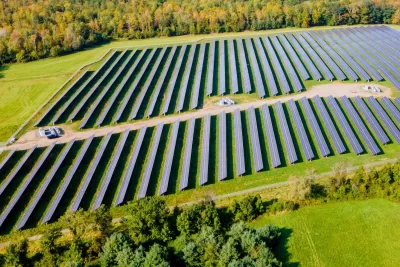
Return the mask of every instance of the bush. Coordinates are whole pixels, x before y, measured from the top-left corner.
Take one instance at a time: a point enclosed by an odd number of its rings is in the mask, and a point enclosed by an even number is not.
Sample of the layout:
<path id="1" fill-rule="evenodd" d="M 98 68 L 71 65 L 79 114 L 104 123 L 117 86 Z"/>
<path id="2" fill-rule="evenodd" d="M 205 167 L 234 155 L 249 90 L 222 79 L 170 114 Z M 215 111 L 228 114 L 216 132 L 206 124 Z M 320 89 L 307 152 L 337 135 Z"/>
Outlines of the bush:
<path id="1" fill-rule="evenodd" d="M 249 196 L 245 198 L 238 202 L 235 199 L 232 204 L 228 209 L 228 211 L 232 213 L 235 221 L 250 221 L 254 219 L 263 213 L 265 209 L 260 195 L 256 195 L 254 196 Z"/>

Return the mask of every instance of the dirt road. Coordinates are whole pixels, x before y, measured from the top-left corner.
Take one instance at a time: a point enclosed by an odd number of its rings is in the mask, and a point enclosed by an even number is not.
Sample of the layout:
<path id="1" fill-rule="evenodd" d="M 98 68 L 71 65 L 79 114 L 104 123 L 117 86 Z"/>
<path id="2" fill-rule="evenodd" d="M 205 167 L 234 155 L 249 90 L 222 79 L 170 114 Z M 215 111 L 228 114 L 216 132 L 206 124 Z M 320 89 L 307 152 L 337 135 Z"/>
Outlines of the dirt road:
<path id="1" fill-rule="evenodd" d="M 144 121 L 121 124 L 114 126 L 105 127 L 77 132 L 73 130 L 68 126 L 62 126 L 65 132 L 64 136 L 57 139 L 57 143 L 66 143 L 73 139 L 80 140 L 85 139 L 91 136 L 103 136 L 110 132 L 119 133 L 127 129 L 136 130 L 144 126 L 155 126 L 161 122 L 167 123 L 171 123 L 177 120 L 183 121 L 188 120 L 193 117 L 197 118 L 202 117 L 207 114 L 216 115 L 223 111 L 229 113 L 237 109 L 244 110 L 252 106 L 259 107 L 265 104 L 271 105 L 279 101 L 285 102 L 291 99 L 297 100 L 303 97 L 311 98 L 318 95 L 322 97 L 332 96 L 337 97 L 345 96 L 352 97 L 358 96 L 367 97 L 372 96 L 384 97 L 382 96 L 390 97 L 390 89 L 378 85 L 384 92 L 377 94 L 370 93 L 362 90 L 363 83 L 345 84 L 338 82 L 333 83 L 315 86 L 303 92 L 295 94 L 287 95 L 275 98 L 259 99 L 249 103 L 245 103 L 232 106 L 224 107 L 213 105 L 207 105 L 202 109 L 192 112 L 179 114 L 163 117 L 156 117 Z M 37 131 L 30 131 L 25 134 L 14 144 L 3 149 L 8 150 L 25 150 L 37 145 L 41 147 L 49 145 L 56 141 L 38 137 Z"/>

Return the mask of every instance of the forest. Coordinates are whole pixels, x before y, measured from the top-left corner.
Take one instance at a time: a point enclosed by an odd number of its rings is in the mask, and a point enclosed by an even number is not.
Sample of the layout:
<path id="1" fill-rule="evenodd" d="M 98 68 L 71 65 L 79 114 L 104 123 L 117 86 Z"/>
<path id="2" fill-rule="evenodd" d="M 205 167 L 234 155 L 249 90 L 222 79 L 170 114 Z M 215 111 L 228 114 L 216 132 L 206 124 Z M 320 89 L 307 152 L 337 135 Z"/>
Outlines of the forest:
<path id="1" fill-rule="evenodd" d="M 157 37 L 228 32 L 252 31 L 290 27 L 332 26 L 339 25 L 368 24 L 400 24 L 400 5 L 398 0 L 363 0 L 359 1 L 351 0 L 332 1 L 314 0 L 309 1 L 297 0 L 280 1 L 276 0 L 137 0 L 126 1 L 106 0 L 70 1 L 60 0 L 5 0 L 0 2 L 0 64 L 16 62 L 26 62 L 48 57 L 54 57 L 80 50 L 113 40 L 124 39 L 137 39 Z"/>

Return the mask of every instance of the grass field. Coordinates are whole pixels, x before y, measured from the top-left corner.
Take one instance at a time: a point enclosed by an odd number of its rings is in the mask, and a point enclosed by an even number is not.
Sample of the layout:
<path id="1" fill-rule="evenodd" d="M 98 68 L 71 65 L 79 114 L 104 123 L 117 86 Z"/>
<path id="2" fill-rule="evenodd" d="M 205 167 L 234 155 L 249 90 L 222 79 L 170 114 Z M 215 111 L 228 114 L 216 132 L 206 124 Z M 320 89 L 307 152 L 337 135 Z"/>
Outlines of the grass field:
<path id="1" fill-rule="evenodd" d="M 270 217 L 265 215 L 250 224 L 255 227 L 260 227 L 268 223 L 284 228 L 283 241 L 277 252 L 285 266 L 375 266 L 397 266 L 400 261 L 400 233 L 397 226 L 400 219 L 400 204 L 381 199 L 356 201 L 336 203 L 331 203 L 318 206 L 304 207 L 297 211 Z"/>
<path id="2" fill-rule="evenodd" d="M 208 38 L 224 38 L 238 36 L 247 36 L 281 32 L 296 31 L 305 30 L 301 29 L 290 28 L 256 32 L 232 33 L 218 34 L 161 38 L 157 38 L 144 40 L 122 41 L 114 42 L 81 52 L 56 58 L 52 58 L 28 63 L 16 64 L 0 66 L 0 142 L 6 141 L 16 129 L 50 97 L 80 66 L 94 61 L 101 57 L 108 49 L 122 47 L 136 47 L 178 43 L 199 41 Z M 318 27 L 318 29 L 331 28 L 333 27 Z"/>

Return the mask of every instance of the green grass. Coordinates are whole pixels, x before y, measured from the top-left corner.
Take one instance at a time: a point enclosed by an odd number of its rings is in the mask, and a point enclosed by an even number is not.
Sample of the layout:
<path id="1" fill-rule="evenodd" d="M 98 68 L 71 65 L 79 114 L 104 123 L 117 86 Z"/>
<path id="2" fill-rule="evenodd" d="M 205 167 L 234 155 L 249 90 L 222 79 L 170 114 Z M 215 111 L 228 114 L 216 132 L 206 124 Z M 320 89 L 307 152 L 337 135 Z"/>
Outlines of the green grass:
<path id="1" fill-rule="evenodd" d="M 120 41 L 114 42 L 81 52 L 56 58 L 51 58 L 34 62 L 15 64 L 0 67 L 0 142 L 6 141 L 18 127 L 34 113 L 78 68 L 84 64 L 90 63 L 100 58 L 109 48 L 140 47 L 191 42 L 206 40 L 210 38 L 226 38 L 238 36 L 252 36 L 266 34 L 271 34 L 281 32 L 301 31 L 305 29 L 288 28 L 284 29 L 254 32 L 214 34 L 191 36 L 186 36 L 163 38 L 156 38 L 144 40 Z M 333 27 L 317 27 L 317 29 L 325 29 Z"/>
<path id="2" fill-rule="evenodd" d="M 288 266 L 393 266 L 397 266 L 400 259 L 400 233 L 397 226 L 400 216 L 400 204 L 381 199 L 373 200 L 341 202 L 301 208 L 294 212 L 272 216 L 263 216 L 250 224 L 255 227 L 261 227 L 268 223 L 284 228 L 282 242 L 277 251 L 278 258 Z"/>

